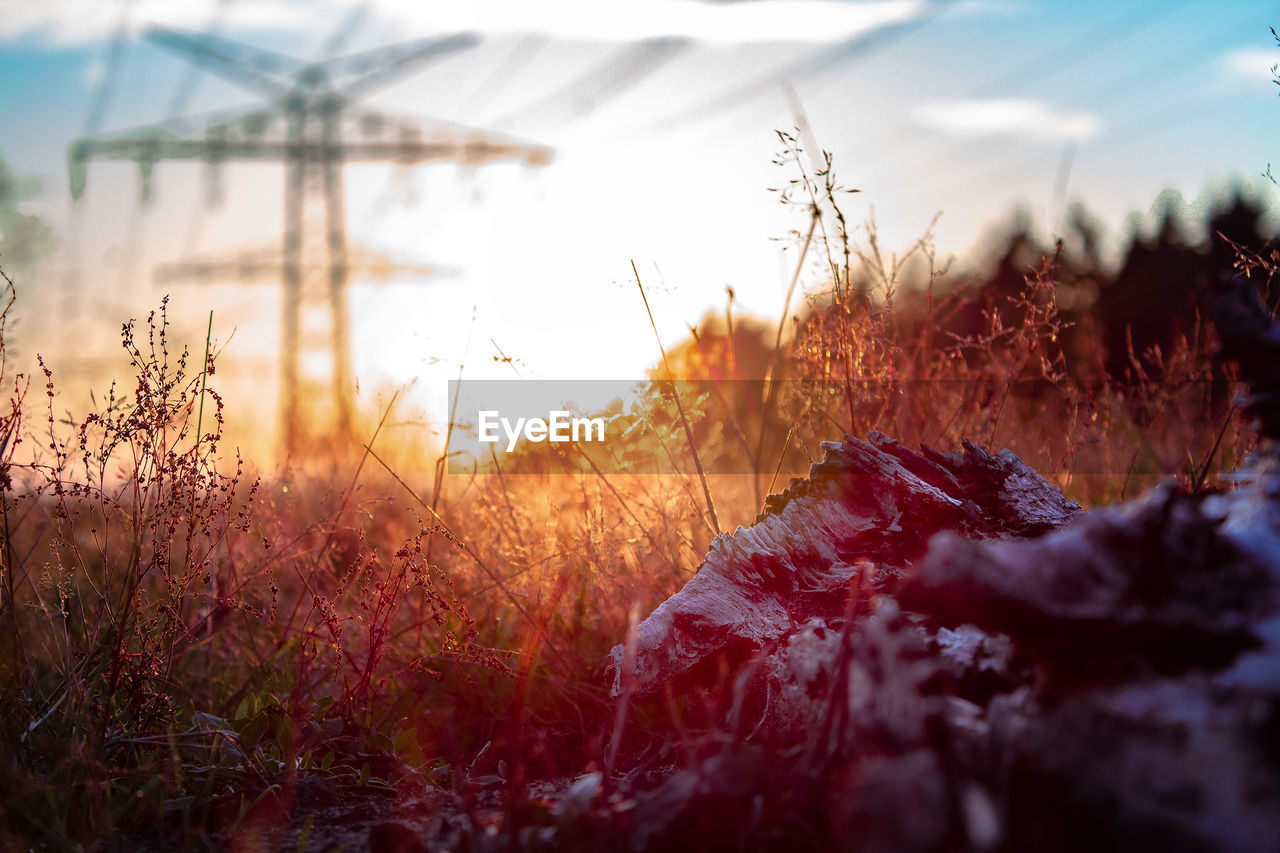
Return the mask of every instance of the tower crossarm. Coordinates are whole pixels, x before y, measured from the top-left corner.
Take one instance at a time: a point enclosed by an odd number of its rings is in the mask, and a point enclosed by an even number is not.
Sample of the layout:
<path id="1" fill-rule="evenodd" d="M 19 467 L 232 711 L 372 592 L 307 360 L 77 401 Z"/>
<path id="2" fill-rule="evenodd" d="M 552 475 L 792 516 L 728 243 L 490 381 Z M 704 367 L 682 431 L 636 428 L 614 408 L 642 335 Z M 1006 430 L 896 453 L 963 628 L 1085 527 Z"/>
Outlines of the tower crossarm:
<path id="1" fill-rule="evenodd" d="M 157 284 L 203 284 L 222 283 L 279 285 L 284 266 L 278 245 L 245 249 L 229 257 L 197 257 L 158 266 L 153 277 Z M 457 269 L 429 264 L 419 264 L 400 261 L 385 253 L 370 249 L 355 248 L 348 252 L 348 269 L 354 275 L 359 275 L 363 283 L 380 283 L 410 279 L 426 284 L 428 279 L 451 278 L 459 274 Z"/>
<path id="2" fill-rule="evenodd" d="M 394 142 L 347 143 L 342 149 L 342 159 L 348 162 L 396 162 L 408 165 L 440 161 L 447 161 L 469 166 L 510 159 L 522 161 L 529 165 L 543 165 L 550 161 L 551 151 L 543 147 L 507 143 L 482 136 L 477 136 L 469 139 L 453 140 L 406 140 Z"/>
<path id="3" fill-rule="evenodd" d="M 92 160 L 132 161 L 138 163 L 142 180 L 142 199 L 149 200 L 151 172 L 155 164 L 163 160 L 198 160 L 217 162 L 233 159 L 238 160 L 281 161 L 289 152 L 285 141 L 241 139 L 181 138 L 157 129 L 128 136 L 83 138 L 75 141 L 68 151 L 68 168 L 70 188 L 73 200 L 80 200 L 85 190 L 87 179 L 87 163 Z"/>
<path id="4" fill-rule="evenodd" d="M 186 33 L 156 26 L 146 33 L 147 40 L 180 55 L 188 61 L 252 92 L 270 98 L 283 97 L 292 87 L 292 81 L 307 65 L 293 58 L 208 35 Z"/>
<path id="5" fill-rule="evenodd" d="M 341 155 L 344 160 L 354 162 L 392 162 L 409 165 L 447 160 L 466 165 L 477 165 L 502 160 L 518 160 L 530 166 L 544 166 L 552 160 L 552 149 L 516 137 L 449 122 L 396 112 L 392 110 L 353 107 L 344 111 L 342 132 L 343 146 Z"/>
<path id="6" fill-rule="evenodd" d="M 166 159 L 228 159 L 279 160 L 289 153 L 288 145 L 285 141 L 239 140 L 214 141 L 197 138 L 168 138 L 158 135 L 154 137 L 122 138 L 90 138 L 77 141 L 69 154 L 73 163 L 84 163 L 90 160 L 126 160 L 155 163 Z"/>
<path id="7" fill-rule="evenodd" d="M 347 110 L 340 136 L 331 139 L 289 138 L 279 112 L 255 109 L 228 118 L 213 116 L 203 130 L 191 120 L 181 124 L 146 127 L 114 135 L 86 137 L 74 141 L 68 152 L 69 179 L 73 199 L 79 200 L 85 189 L 89 160 L 132 161 L 138 163 L 143 180 L 142 197 L 148 199 L 151 170 L 161 160 L 200 160 L 216 165 L 231 161 L 284 161 L 387 162 L 410 165 L 447 161 L 472 166 L 503 160 L 517 160 L 532 166 L 546 165 L 551 159 L 552 149 L 510 137 L 454 124 L 428 123 L 375 110 Z"/>
<path id="8" fill-rule="evenodd" d="M 79 140 L 69 154 L 69 174 L 72 197 L 78 200 L 84 193 L 87 180 L 87 163 L 91 160 L 135 161 L 139 164 L 143 183 L 142 197 L 149 200 L 151 169 L 162 160 L 196 160 L 211 161 L 236 160 L 281 161 L 297 157 L 303 159 L 330 159 L 348 162 L 393 162 L 409 165 L 446 161 L 467 165 L 477 165 L 507 159 L 520 160 L 529 165 L 543 165 L 550 160 L 551 150 L 541 146 L 509 143 L 479 135 L 465 139 L 358 141 L 330 147 L 320 143 L 273 141 L 182 139 L 155 137 L 111 139 L 94 138 Z"/>

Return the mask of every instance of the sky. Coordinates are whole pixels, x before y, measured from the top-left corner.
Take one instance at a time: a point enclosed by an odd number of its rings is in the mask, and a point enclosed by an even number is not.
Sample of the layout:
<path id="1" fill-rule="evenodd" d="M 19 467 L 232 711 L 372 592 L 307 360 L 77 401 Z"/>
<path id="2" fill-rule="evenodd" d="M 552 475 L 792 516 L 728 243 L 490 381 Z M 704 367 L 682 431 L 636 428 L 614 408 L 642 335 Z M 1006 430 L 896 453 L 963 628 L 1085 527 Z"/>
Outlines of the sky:
<path id="1" fill-rule="evenodd" d="M 932 234 L 939 256 L 972 257 L 1014 209 L 1025 209 L 1046 235 L 1054 233 L 1068 204 L 1081 201 L 1106 225 L 1116 252 L 1162 191 L 1179 192 L 1193 207 L 1211 205 L 1232 182 L 1266 189 L 1260 173 L 1280 157 L 1280 99 L 1270 69 L 1280 58 L 1270 26 L 1280 24 L 1275 3 L 1246 0 L 727 0 L 647 0 L 441 3 L 422 0 L 0 0 L 0 152 L 18 174 L 38 177 L 41 190 L 21 206 L 53 226 L 58 248 L 19 283 L 19 349 L 48 353 L 63 377 L 101 383 L 122 362 L 114 341 L 125 318 L 144 315 L 167 293 L 176 336 L 202 349 L 210 309 L 222 361 L 221 387 L 261 435 L 270 432 L 278 369 L 280 283 L 156 283 L 162 264 L 278 250 L 283 218 L 283 168 L 275 163 L 232 163 L 222 168 L 220 202 L 211 207 L 205 169 L 198 162 L 161 162 L 153 170 L 151 202 L 141 205 L 135 164 L 91 162 L 85 197 L 71 203 L 66 152 L 74 139 L 163 124 L 178 135 L 203 134 L 206 117 L 269 107 L 268 100 L 146 38 L 154 25 L 217 37 L 312 63 L 421 38 L 470 34 L 470 45 L 414 66 L 360 100 L 360 106 L 411 122 L 431 138 L 456 139 L 477 132 L 550 149 L 549 164 L 347 165 L 344 222 L 350 245 L 406 266 L 376 280 L 357 271 L 350 287 L 353 359 L 362 410 L 372 411 L 395 390 L 437 422 L 461 362 L 470 377 L 569 379 L 640 378 L 658 355 L 631 269 L 633 260 L 646 287 L 662 339 L 670 346 L 708 311 L 722 312 L 731 286 L 737 312 L 777 320 L 798 253 L 794 232 L 808 225 L 804 207 L 780 203 L 776 189 L 798 175 L 795 166 L 776 166 L 781 131 L 805 122 L 804 146 L 830 151 L 840 183 L 859 190 L 843 204 L 850 223 L 875 221 L 881 246 L 905 251 L 940 213 Z M 819 284 L 816 264 L 803 280 Z"/>

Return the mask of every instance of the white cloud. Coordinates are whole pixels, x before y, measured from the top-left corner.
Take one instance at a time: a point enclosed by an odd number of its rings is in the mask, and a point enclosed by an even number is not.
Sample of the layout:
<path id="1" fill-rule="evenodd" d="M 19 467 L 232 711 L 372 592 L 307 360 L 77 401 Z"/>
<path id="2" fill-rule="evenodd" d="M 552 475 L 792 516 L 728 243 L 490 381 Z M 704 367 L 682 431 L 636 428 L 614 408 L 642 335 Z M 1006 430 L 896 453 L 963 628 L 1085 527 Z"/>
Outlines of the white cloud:
<path id="1" fill-rule="evenodd" d="M 123 7 L 120 3 L 101 0 L 46 0 L 40 3 L 29 0 L 0 0 L 0 41 L 22 40 L 59 46 L 70 46 L 104 40 L 111 37 L 117 29 Z M 130 30 L 135 33 L 152 25 L 194 29 L 204 28 L 217 16 L 218 0 L 136 0 L 128 10 Z M 315 21 L 305 13 L 308 4 L 291 0 L 245 0 L 225 5 L 224 19 L 230 29 L 298 29 Z"/>
<path id="2" fill-rule="evenodd" d="M 837 0 L 755 0 L 747 3 L 715 4 L 690 0 L 545 0 L 536 3 L 525 0 L 475 0 L 438 7 L 415 0 L 385 0 L 380 9 L 424 30 L 436 27 L 494 32 L 533 32 L 587 39 L 621 41 L 660 37 L 682 37 L 715 42 L 839 42 L 887 25 L 913 19 L 925 9 L 924 0 L 877 0 L 861 3 L 848 3 Z"/>
<path id="3" fill-rule="evenodd" d="M 1246 47 L 1233 50 L 1223 55 L 1220 59 L 1221 69 L 1230 82 L 1263 85 L 1271 85 L 1273 79 L 1272 68 L 1280 62 L 1280 50 L 1273 48 Z"/>
<path id="4" fill-rule="evenodd" d="M 1010 136 L 1054 140 L 1080 140 L 1094 137 L 1100 129 L 1100 121 L 1090 113 L 1060 111 L 1042 101 L 1010 98 L 1006 99 L 961 99 L 930 102 L 914 109 L 914 119 L 920 126 L 956 137 L 973 138 L 992 136 Z"/>
<path id="5" fill-rule="evenodd" d="M 716 42 L 766 42 L 832 43 L 846 40 L 887 25 L 908 21 L 925 11 L 927 0 L 869 0 L 853 4 L 836 0 L 754 0 L 748 3 L 716 4 L 694 0 L 474 0 L 439 2 L 420 0 L 380 0 L 371 6 L 371 19 L 398 25 L 407 36 L 467 30 L 485 34 L 534 33 L 593 40 L 628 41 L 659 37 L 681 37 Z M 0 0 L 0 40 L 31 39 L 59 45 L 84 43 L 108 38 L 114 32 L 121 6 L 100 0 Z M 240 0 L 225 6 L 226 31 L 234 35 L 237 30 L 293 30 L 331 26 L 339 21 L 354 0 Z M 130 17 L 135 30 L 152 24 L 199 29 L 213 19 L 219 0 L 136 0 Z"/>

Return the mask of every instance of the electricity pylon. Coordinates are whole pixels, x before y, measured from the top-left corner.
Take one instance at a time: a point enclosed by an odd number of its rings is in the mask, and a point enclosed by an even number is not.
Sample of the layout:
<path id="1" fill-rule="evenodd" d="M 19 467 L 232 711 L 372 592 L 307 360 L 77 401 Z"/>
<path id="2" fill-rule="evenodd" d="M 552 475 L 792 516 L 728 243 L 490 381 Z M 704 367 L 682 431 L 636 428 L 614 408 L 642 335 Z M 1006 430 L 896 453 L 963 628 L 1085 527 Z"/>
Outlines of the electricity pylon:
<path id="1" fill-rule="evenodd" d="M 142 201 L 150 200 L 152 168 L 162 160 L 183 159 L 204 161 L 212 200 L 218 196 L 220 167 L 230 161 L 282 162 L 285 168 L 283 245 L 280 264 L 283 293 L 281 348 L 281 440 L 286 457 L 292 456 L 306 438 L 323 435 L 326 417 L 315 404 L 326 396 L 323 385 L 329 382 L 333 405 L 333 431 L 348 436 L 352 426 L 353 392 L 350 365 L 347 287 L 352 265 L 347 248 L 342 167 L 349 162 L 413 165 L 445 161 L 474 166 L 511 158 L 540 166 L 550 161 L 550 149 L 457 125 L 424 126 L 421 121 L 359 106 L 360 99 L 436 57 L 474 45 L 478 39 L 469 35 L 440 36 L 311 64 L 219 38 L 154 29 L 147 39 L 267 100 L 266 107 L 203 118 L 186 118 L 115 135 L 80 138 L 69 148 L 69 179 L 73 200 L 83 196 L 90 159 L 132 160 L 140 167 Z"/>

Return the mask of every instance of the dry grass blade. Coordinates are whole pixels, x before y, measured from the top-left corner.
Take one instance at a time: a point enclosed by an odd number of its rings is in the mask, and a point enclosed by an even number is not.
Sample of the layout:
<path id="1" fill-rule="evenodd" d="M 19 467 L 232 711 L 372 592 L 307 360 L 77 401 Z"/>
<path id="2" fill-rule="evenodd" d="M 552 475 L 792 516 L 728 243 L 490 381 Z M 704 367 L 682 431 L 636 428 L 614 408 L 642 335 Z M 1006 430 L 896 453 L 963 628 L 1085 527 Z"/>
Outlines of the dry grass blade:
<path id="1" fill-rule="evenodd" d="M 695 466 L 703 491 L 713 530 L 717 535 L 722 532 L 716 510 L 703 467 L 695 439 L 682 403 L 673 380 L 672 387 L 672 396 L 677 408 Z M 664 368 L 668 377 L 672 376 L 665 351 L 640 277 L 633 259 L 631 264 L 642 299 L 662 357 Z"/>

